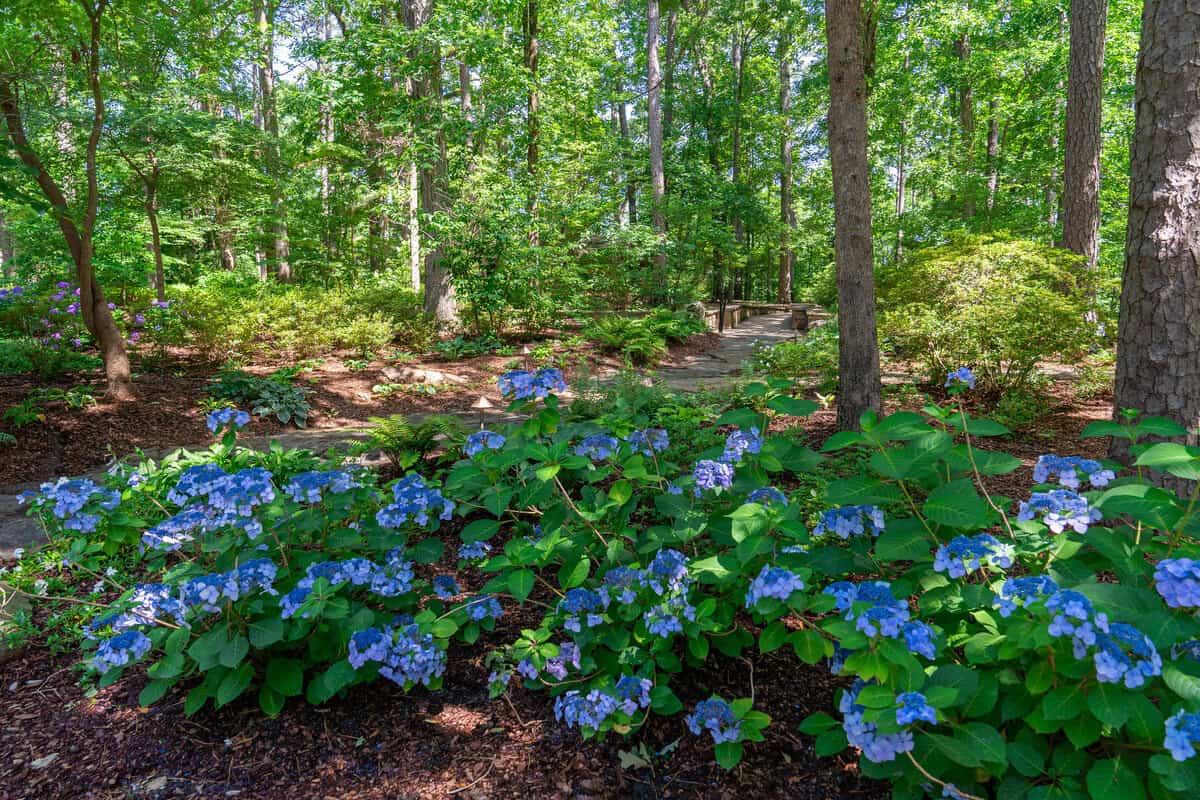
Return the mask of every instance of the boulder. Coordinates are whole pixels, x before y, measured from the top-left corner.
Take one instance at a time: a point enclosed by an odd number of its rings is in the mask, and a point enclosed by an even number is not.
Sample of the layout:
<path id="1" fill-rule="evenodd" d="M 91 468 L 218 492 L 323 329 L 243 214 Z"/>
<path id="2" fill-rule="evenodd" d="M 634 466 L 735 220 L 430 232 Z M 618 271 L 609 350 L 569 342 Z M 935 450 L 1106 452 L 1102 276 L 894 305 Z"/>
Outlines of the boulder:
<path id="1" fill-rule="evenodd" d="M 437 370 L 404 366 L 400 367 L 385 367 L 381 373 L 392 383 L 423 383 L 433 385 L 450 383 L 463 386 L 469 382 L 466 378 Z"/>

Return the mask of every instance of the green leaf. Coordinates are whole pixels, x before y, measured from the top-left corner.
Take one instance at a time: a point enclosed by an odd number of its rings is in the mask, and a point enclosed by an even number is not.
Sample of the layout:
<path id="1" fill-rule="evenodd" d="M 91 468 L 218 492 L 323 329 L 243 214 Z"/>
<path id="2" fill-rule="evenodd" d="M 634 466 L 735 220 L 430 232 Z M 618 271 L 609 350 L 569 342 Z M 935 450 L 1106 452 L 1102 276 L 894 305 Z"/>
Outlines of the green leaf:
<path id="1" fill-rule="evenodd" d="M 1089 771 L 1086 779 L 1089 795 L 1096 800 L 1110 800 L 1115 797 L 1124 800 L 1142 800 L 1145 796 L 1141 781 L 1136 773 L 1121 759 L 1107 759 L 1095 762 Z"/>
<path id="2" fill-rule="evenodd" d="M 165 695 L 165 693 L 177 682 L 174 680 L 150 680 L 139 694 L 138 701 L 139 706 L 146 707 L 151 706 Z"/>
<path id="3" fill-rule="evenodd" d="M 217 689 L 216 704 L 218 708 L 222 707 L 233 701 L 243 693 L 252 681 L 254 674 L 253 667 L 247 663 L 242 663 L 236 669 L 232 669 L 223 679 Z"/>
<path id="4" fill-rule="evenodd" d="M 985 501 L 978 494 L 972 481 L 964 478 L 940 485 L 930 493 L 923 507 L 924 515 L 930 520 L 940 525 L 963 529 L 984 527 L 988 521 L 988 509 Z"/>
<path id="5" fill-rule="evenodd" d="M 1087 698 L 1088 708 L 1092 715 L 1102 722 L 1115 728 L 1123 726 L 1128 718 L 1132 707 L 1128 701 L 1129 695 L 1120 688 L 1110 684 L 1097 684 L 1090 689 Z"/>
<path id="6" fill-rule="evenodd" d="M 219 663 L 223 666 L 231 668 L 238 666 L 249 652 L 250 644 L 247 637 L 238 633 L 233 639 L 228 640 L 219 657 Z"/>
<path id="7" fill-rule="evenodd" d="M 1168 662 L 1163 665 L 1162 676 L 1166 685 L 1182 698 L 1193 703 L 1200 703 L 1200 678 L 1181 669 L 1183 662 L 1179 665 L 1174 662 Z"/>
<path id="8" fill-rule="evenodd" d="M 435 638 L 445 639 L 451 637 L 459 628 L 458 623 L 450 617 L 446 617 L 433 622 L 430 628 L 430 632 Z"/>
<path id="9" fill-rule="evenodd" d="M 508 588 L 513 597 L 519 601 L 523 602 L 532 591 L 535 581 L 535 577 L 533 572 L 527 569 L 513 572 L 508 577 Z"/>
<path id="10" fill-rule="evenodd" d="M 467 543 L 487 540 L 493 537 L 500 529 L 500 520 L 483 518 L 475 520 L 467 524 L 463 529 L 461 535 L 462 540 Z"/>
<path id="11" fill-rule="evenodd" d="M 207 685 L 202 684 L 195 687 L 189 691 L 184 704 L 184 712 L 186 716 L 191 717 L 203 707 L 209 696 Z"/>
<path id="12" fill-rule="evenodd" d="M 542 481 L 549 481 L 555 477 L 559 472 L 562 466 L 558 464 L 547 464 L 536 469 L 535 473 L 537 478 Z"/>
<path id="13" fill-rule="evenodd" d="M 807 416 L 813 413 L 820 407 L 818 403 L 811 400 L 780 396 L 772 399 L 767 403 L 767 407 L 782 414 L 799 417 Z"/>
<path id="14" fill-rule="evenodd" d="M 268 662 L 265 675 L 265 684 L 283 697 L 297 696 L 302 693 L 304 676 L 302 664 L 299 660 L 287 658 L 273 658 Z"/>
<path id="15" fill-rule="evenodd" d="M 729 770 L 736 766 L 741 760 L 743 755 L 743 746 L 741 742 L 723 742 L 714 746 L 714 753 L 717 763 L 724 769 Z"/>
<path id="16" fill-rule="evenodd" d="M 632 484 L 627 480 L 618 480 L 609 488 L 609 499 L 618 505 L 622 505 L 628 501 L 632 496 Z"/>
<path id="17" fill-rule="evenodd" d="M 267 685 L 262 685 L 259 691 L 259 704 L 262 711 L 270 717 L 276 717 L 285 705 L 285 697 Z"/>
<path id="18" fill-rule="evenodd" d="M 259 618 L 250 623 L 248 631 L 250 643 L 257 649 L 263 649 L 283 639 L 284 622 L 279 616 L 269 616 Z"/>
<path id="19" fill-rule="evenodd" d="M 759 646 L 760 652 L 765 653 L 771 652 L 777 649 L 785 643 L 788 639 L 789 631 L 782 621 L 776 620 L 764 628 L 759 638 Z"/>
<path id="20" fill-rule="evenodd" d="M 792 636 L 792 645 L 797 657 L 808 664 L 816 664 L 829 654 L 825 639 L 816 629 L 806 628 L 795 632 Z"/>
<path id="21" fill-rule="evenodd" d="M 1060 721 L 1070 720 L 1082 713 L 1085 707 L 1085 699 L 1081 684 L 1069 684 L 1052 690 L 1044 698 L 1042 704 L 1042 710 L 1046 719 Z"/>
<path id="22" fill-rule="evenodd" d="M 668 686 L 660 684 L 651 689 L 650 693 L 651 703 L 651 708 L 657 715 L 668 716 L 677 713 L 683 708 L 683 704 Z"/>
<path id="23" fill-rule="evenodd" d="M 828 506 L 840 506 L 865 504 L 872 505 L 885 505 L 901 501 L 904 497 L 897 487 L 870 476 L 855 476 L 836 480 L 830 483 L 825 491 L 825 501 Z"/>
<path id="24" fill-rule="evenodd" d="M 1006 761 L 1006 745 L 1000 733 L 993 727 L 984 723 L 972 722 L 956 730 L 956 738 L 968 743 L 983 761 L 1003 765 Z"/>
<path id="25" fill-rule="evenodd" d="M 354 682 L 356 675 L 354 668 L 344 659 L 340 659 L 317 677 L 309 681 L 306 693 L 307 701 L 314 705 L 320 705 Z"/>

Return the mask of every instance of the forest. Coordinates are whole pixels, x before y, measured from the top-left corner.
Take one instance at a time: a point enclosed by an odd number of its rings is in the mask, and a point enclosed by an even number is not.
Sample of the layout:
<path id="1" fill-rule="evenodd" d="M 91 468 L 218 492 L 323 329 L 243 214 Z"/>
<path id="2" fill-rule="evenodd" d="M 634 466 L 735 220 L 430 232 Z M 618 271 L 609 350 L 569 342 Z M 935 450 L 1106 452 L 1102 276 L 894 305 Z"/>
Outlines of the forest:
<path id="1" fill-rule="evenodd" d="M 1200 0 L 0 0 L 0 720 L 0 797 L 508 798 L 945 797 L 962 800 L 1187 798 L 1200 783 L 1200 140 Z"/>

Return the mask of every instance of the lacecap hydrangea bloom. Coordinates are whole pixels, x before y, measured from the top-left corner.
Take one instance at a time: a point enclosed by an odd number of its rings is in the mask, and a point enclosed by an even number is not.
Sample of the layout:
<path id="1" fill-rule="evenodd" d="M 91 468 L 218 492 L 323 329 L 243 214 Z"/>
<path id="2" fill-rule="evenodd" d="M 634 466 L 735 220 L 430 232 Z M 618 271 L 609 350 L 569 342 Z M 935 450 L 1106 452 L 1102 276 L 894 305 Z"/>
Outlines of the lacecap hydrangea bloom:
<path id="1" fill-rule="evenodd" d="M 647 457 L 651 457 L 655 453 L 665 451 L 669 446 L 669 439 L 667 431 L 661 428 L 649 428 L 642 430 L 635 430 L 624 438 L 634 452 L 639 452 Z"/>
<path id="2" fill-rule="evenodd" d="M 1032 494 L 1029 501 L 1021 502 L 1017 521 L 1029 521 L 1040 515 L 1044 524 L 1055 534 L 1060 534 L 1068 527 L 1080 534 L 1086 533 L 1089 525 L 1102 519 L 1102 513 L 1097 509 L 1090 507 L 1086 498 L 1066 489 L 1058 489 L 1048 492 Z"/>
<path id="3" fill-rule="evenodd" d="M 701 735 L 706 731 L 710 733 L 715 744 L 738 741 L 741 735 L 740 723 L 736 718 L 731 706 L 722 699 L 715 697 L 698 703 L 692 714 L 687 717 L 686 723 L 690 731 L 696 735 Z"/>
<path id="4" fill-rule="evenodd" d="M 214 434 L 228 426 L 234 428 L 241 428 L 250 423 L 250 415 L 245 411 L 229 407 L 208 412 L 206 420 L 208 430 Z"/>
<path id="5" fill-rule="evenodd" d="M 437 575 L 432 580 L 432 587 L 435 595 L 439 598 L 444 600 L 449 599 L 460 593 L 460 589 L 453 575 Z"/>
<path id="6" fill-rule="evenodd" d="M 556 699 L 554 708 L 555 718 L 563 722 L 569 727 L 578 727 L 582 729 L 598 730 L 609 717 L 621 708 L 621 704 L 616 697 L 598 689 L 592 689 L 585 694 L 578 690 L 570 690 Z"/>
<path id="7" fill-rule="evenodd" d="M 1006 580 L 1001 588 L 1000 594 L 995 596 L 993 605 L 998 608 L 1001 617 L 1008 618 L 1019 606 L 1023 607 L 1042 598 L 1053 594 L 1058 591 L 1058 586 L 1052 579 L 1044 575 L 1013 578 Z"/>
<path id="8" fill-rule="evenodd" d="M 392 488 L 394 502 L 379 511 L 375 517 L 379 525 L 390 528 L 399 528 L 411 519 L 417 525 L 426 525 L 430 520 L 430 513 L 436 513 L 438 519 L 445 521 L 452 518 L 456 503 L 443 496 L 440 490 L 428 486 L 420 475 L 414 473 L 406 476 L 395 483 Z"/>
<path id="9" fill-rule="evenodd" d="M 606 595 L 602 595 L 596 591 L 580 587 L 569 589 L 559 602 L 558 609 L 565 616 L 564 629 L 574 632 L 580 632 L 583 627 L 593 627 L 604 622 L 603 612 L 607 606 Z"/>
<path id="10" fill-rule="evenodd" d="M 307 568 L 304 576 L 295 587 L 280 599 L 281 617 L 288 618 L 294 616 L 308 599 L 317 580 L 324 579 L 332 586 L 346 584 L 355 587 L 365 587 L 373 594 L 382 597 L 395 597 L 411 592 L 414 577 L 413 562 L 405 557 L 404 548 L 395 548 L 386 554 L 385 563 L 381 565 L 362 557 L 316 563 Z"/>
<path id="11" fill-rule="evenodd" d="M 1147 636 L 1135 627 L 1124 623 L 1110 623 L 1108 633 L 1097 636 L 1096 649 L 1093 659 L 1097 672 L 1097 680 L 1102 683 L 1122 683 L 1127 688 L 1138 688 L 1144 685 L 1147 679 L 1161 674 L 1163 662 L 1155 646 Z"/>
<path id="12" fill-rule="evenodd" d="M 616 437 L 605 434 L 593 434 L 584 438 L 574 449 L 576 455 L 587 457 L 594 461 L 606 460 L 616 453 L 619 447 L 619 441 Z"/>
<path id="13" fill-rule="evenodd" d="M 727 463 L 705 459 L 697 462 L 694 468 L 693 477 L 695 482 L 694 493 L 699 498 L 705 491 L 720 491 L 731 487 L 733 478 L 734 470 L 732 465 Z"/>
<path id="14" fill-rule="evenodd" d="M 913 724 L 918 721 L 925 721 L 931 724 L 937 724 L 936 711 L 928 704 L 925 696 L 919 692 L 904 692 L 897 696 L 898 709 L 896 713 L 897 723 L 905 726 Z"/>
<path id="15" fill-rule="evenodd" d="M 190 579 L 183 583 L 179 590 L 180 601 L 189 609 L 197 608 L 206 613 L 218 613 L 225 602 L 236 601 L 258 591 L 272 595 L 278 594 L 273 587 L 277 572 L 277 566 L 269 559 L 261 558 L 245 562 L 226 572 L 214 573 Z"/>
<path id="16" fill-rule="evenodd" d="M 501 434 L 483 429 L 468 436 L 464 446 L 464 454 L 468 457 L 472 457 L 486 449 L 495 450 L 502 448 L 506 441 L 506 437 Z"/>
<path id="17" fill-rule="evenodd" d="M 856 703 L 857 699 L 863 688 L 874 683 L 856 679 L 851 688 L 843 691 L 839 704 L 839 710 L 843 715 L 843 727 L 849 744 L 859 749 L 868 760 L 877 763 L 892 761 L 897 755 L 912 751 L 914 743 L 911 731 L 905 730 L 893 733 L 880 733 L 875 723 L 864 721 L 865 707 Z M 898 720 L 904 708 L 897 712 Z"/>
<path id="18" fill-rule="evenodd" d="M 956 385 L 964 385 L 969 389 L 974 389 L 976 385 L 976 378 L 973 373 L 969 368 L 964 366 L 952 371 L 948 373 L 945 384 L 945 388 L 950 388 Z"/>
<path id="19" fill-rule="evenodd" d="M 554 368 L 544 368 L 533 372 L 514 370 L 501 375 L 498 380 L 498 386 L 503 396 L 507 397 L 511 395 L 514 399 L 543 398 L 554 392 L 562 392 L 568 389 L 561 371 Z"/>
<path id="20" fill-rule="evenodd" d="M 746 453 L 755 454 L 760 453 L 763 443 L 759 428 L 753 427 L 748 431 L 738 430 L 729 434 L 726 441 L 725 448 L 720 461 L 727 464 L 732 464 L 740 462 Z"/>
<path id="21" fill-rule="evenodd" d="M 369 628 L 354 633 L 349 640 L 349 663 L 356 671 L 369 662 L 380 663 L 379 674 L 405 688 L 418 684 L 428 686 L 445 672 L 446 660 L 445 652 L 436 646 L 430 634 L 422 633 L 416 623 L 398 627 Z"/>
<path id="22" fill-rule="evenodd" d="M 135 630 L 128 630 L 100 643 L 93 658 L 93 666 L 101 672 L 107 672 L 112 669 L 130 664 L 139 660 L 151 649 L 152 642 L 143 632 Z"/>
<path id="23" fill-rule="evenodd" d="M 781 505 L 787 505 L 788 501 L 787 496 L 780 490 L 772 486 L 768 486 L 753 490 L 747 497 L 747 502 L 752 503 L 758 503 L 764 506 L 768 506 L 773 503 L 777 503 Z"/>
<path id="24" fill-rule="evenodd" d="M 1195 756 L 1197 751 L 1195 745 L 1200 742 L 1200 714 L 1190 713 L 1181 710 L 1166 720 L 1165 729 L 1164 747 L 1169 751 L 1174 760 L 1180 762 L 1185 761 Z"/>
<path id="25" fill-rule="evenodd" d="M 802 590 L 805 584 L 800 577 L 786 568 L 764 565 L 759 573 L 750 583 L 745 600 L 745 608 L 754 608 L 762 600 L 766 598 L 773 598 L 785 603 L 794 592 Z"/>
<path id="26" fill-rule="evenodd" d="M 1156 590 L 1170 608 L 1191 608 L 1200 607 L 1200 562 L 1189 558 L 1162 559 L 1156 566 L 1154 577 Z"/>
<path id="27" fill-rule="evenodd" d="M 990 534 L 980 534 L 972 537 L 958 536 L 951 540 L 948 544 L 940 546 L 935 553 L 934 570 L 938 572 L 946 571 L 951 578 L 960 578 L 971 572 L 981 569 L 985 565 L 1000 570 L 1008 569 L 1013 565 L 1014 550 L 1011 545 L 1001 543 Z"/>
<path id="28" fill-rule="evenodd" d="M 487 619 L 499 619 L 504 613 L 496 597 L 489 595 L 476 597 L 468 601 L 464 606 L 470 619 L 477 622 Z"/>
<path id="29" fill-rule="evenodd" d="M 485 541 L 477 541 L 463 544 L 458 548 L 458 558 L 462 560 L 476 560 L 485 558 L 491 550 L 491 545 Z"/>
<path id="30" fill-rule="evenodd" d="M 848 539 L 852 536 L 863 536 L 867 534 L 867 524 L 870 523 L 870 532 L 872 536 L 879 536 L 885 529 L 885 519 L 882 510 L 872 505 L 852 505 L 822 511 L 818 523 L 813 530 L 813 535 L 818 536 L 832 532 L 842 539 Z"/>
<path id="31" fill-rule="evenodd" d="M 1112 470 L 1105 469 L 1099 461 L 1072 456 L 1063 458 L 1053 454 L 1039 456 L 1034 468 L 1033 477 L 1035 483 L 1045 483 L 1055 476 L 1061 485 L 1076 491 L 1080 485 L 1079 473 L 1082 473 L 1093 487 L 1103 487 L 1116 477 Z"/>
<path id="32" fill-rule="evenodd" d="M 343 470 L 330 470 L 328 471 L 307 471 L 295 475 L 284 488 L 283 492 L 296 502 L 317 503 L 321 502 L 325 493 L 341 494 L 361 486 L 350 473 Z"/>
<path id="33" fill-rule="evenodd" d="M 671 635 L 683 632 L 683 620 L 695 621 L 695 609 L 681 593 L 666 598 L 661 602 L 649 608 L 643 615 L 643 620 L 649 633 L 668 639 Z"/>
<path id="34" fill-rule="evenodd" d="M 39 492 L 24 492 L 17 496 L 18 503 L 23 503 L 31 499 L 38 508 L 52 502 L 51 512 L 55 518 L 60 519 L 65 529 L 88 533 L 95 531 L 101 515 L 83 511 L 94 499 L 99 508 L 108 511 L 114 510 L 120 503 L 120 492 L 105 489 L 88 478 L 70 479 L 62 476 L 57 481 L 42 483 Z"/>
<path id="35" fill-rule="evenodd" d="M 935 657 L 934 631 L 926 622 L 910 620 L 910 612 L 906 601 L 895 599 L 890 590 L 890 583 L 883 581 L 869 581 L 856 584 L 849 581 L 840 581 L 826 587 L 823 592 L 836 598 L 836 609 L 846 612 L 845 620 L 855 622 L 856 629 L 871 637 L 902 638 L 910 651 L 930 659 Z"/>

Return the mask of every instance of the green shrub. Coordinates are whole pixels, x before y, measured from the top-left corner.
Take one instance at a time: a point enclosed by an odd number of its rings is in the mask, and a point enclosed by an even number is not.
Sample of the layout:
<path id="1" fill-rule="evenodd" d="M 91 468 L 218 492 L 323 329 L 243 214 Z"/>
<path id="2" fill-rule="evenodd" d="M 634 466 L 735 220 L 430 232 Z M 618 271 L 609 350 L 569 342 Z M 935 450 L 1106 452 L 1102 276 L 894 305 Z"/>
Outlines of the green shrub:
<path id="1" fill-rule="evenodd" d="M 438 356 L 447 360 L 457 360 L 491 354 L 505 348 L 504 343 L 493 334 L 487 333 L 473 338 L 458 336 L 452 339 L 434 344 L 431 349 Z"/>
<path id="2" fill-rule="evenodd" d="M 703 321 L 685 312 L 673 312 L 667 309 L 656 309 L 645 317 L 637 318 L 613 315 L 596 318 L 585 326 L 583 336 L 595 342 L 606 352 L 618 353 L 629 362 L 640 364 L 652 363 L 667 353 L 667 342 L 681 342 L 708 329 Z"/>
<path id="3" fill-rule="evenodd" d="M 836 318 L 811 330 L 795 342 L 783 342 L 775 345 L 755 347 L 753 364 L 755 371 L 775 377 L 797 380 L 806 379 L 815 374 L 823 388 L 830 389 L 837 386 L 838 356 L 838 329 Z"/>
<path id="4" fill-rule="evenodd" d="M 294 423 L 297 427 L 304 428 L 311 407 L 306 398 L 307 392 L 291 383 L 295 373 L 284 368 L 265 378 L 237 370 L 221 371 L 208 387 L 209 394 L 215 399 L 238 405 L 248 406 L 256 416 L 274 416 L 281 424 Z"/>
<path id="5" fill-rule="evenodd" d="M 457 458 L 459 454 L 459 449 L 466 438 L 466 428 L 456 416 L 443 414 L 432 414 L 418 423 L 403 415 L 393 415 L 386 418 L 373 417 L 369 419 L 373 425 L 368 438 L 351 449 L 353 454 L 359 454 L 380 450 L 397 469 L 406 470 L 423 461 L 437 448 L 444 447 Z"/>
<path id="6" fill-rule="evenodd" d="M 994 396 L 1028 386 L 1039 362 L 1054 356 L 1069 358 L 1080 352 L 1088 341 L 1092 327 L 1086 323 L 1087 299 L 1082 260 L 1065 251 L 1032 242 L 995 236 L 966 237 L 947 245 L 914 251 L 902 265 L 880 274 L 880 332 L 906 355 L 921 360 L 934 379 L 961 365 L 972 365 L 984 391 Z"/>

